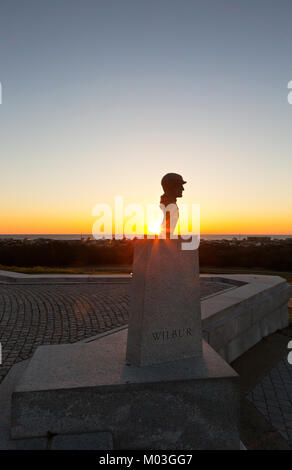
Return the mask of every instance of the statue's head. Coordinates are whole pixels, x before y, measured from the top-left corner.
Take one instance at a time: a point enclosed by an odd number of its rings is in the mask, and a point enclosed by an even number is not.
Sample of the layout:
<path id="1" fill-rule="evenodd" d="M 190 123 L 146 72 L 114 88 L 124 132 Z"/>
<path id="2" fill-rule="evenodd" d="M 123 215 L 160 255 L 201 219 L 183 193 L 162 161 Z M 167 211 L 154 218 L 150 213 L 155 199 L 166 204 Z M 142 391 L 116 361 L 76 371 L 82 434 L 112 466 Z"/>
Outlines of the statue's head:
<path id="1" fill-rule="evenodd" d="M 181 175 L 174 173 L 168 173 L 162 178 L 161 182 L 165 195 L 171 198 L 171 199 L 175 199 L 178 197 L 182 197 L 182 193 L 184 189 L 183 185 L 187 182 L 183 180 L 183 179 Z"/>

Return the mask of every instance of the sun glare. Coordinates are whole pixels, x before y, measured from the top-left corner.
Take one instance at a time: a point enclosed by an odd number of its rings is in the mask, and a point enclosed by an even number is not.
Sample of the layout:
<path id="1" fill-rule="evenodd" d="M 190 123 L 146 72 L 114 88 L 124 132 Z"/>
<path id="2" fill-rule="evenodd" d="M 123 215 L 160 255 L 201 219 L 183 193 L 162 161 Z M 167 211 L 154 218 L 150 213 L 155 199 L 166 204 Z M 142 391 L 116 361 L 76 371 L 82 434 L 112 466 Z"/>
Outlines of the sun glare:
<path id="1" fill-rule="evenodd" d="M 153 221 L 149 223 L 148 228 L 149 231 L 154 234 L 159 234 L 161 231 L 161 222 L 159 221 Z"/>

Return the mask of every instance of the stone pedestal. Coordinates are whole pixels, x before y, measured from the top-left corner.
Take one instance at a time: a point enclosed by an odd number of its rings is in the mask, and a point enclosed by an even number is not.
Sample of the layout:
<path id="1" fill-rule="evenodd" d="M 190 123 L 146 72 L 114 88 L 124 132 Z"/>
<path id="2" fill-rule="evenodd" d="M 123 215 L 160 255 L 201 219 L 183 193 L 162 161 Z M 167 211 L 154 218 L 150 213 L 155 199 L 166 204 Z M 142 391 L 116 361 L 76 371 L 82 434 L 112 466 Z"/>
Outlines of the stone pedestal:
<path id="1" fill-rule="evenodd" d="M 131 288 L 129 329 L 127 349 L 127 362 L 139 366 L 161 363 L 189 357 L 202 355 L 201 314 L 200 299 L 198 250 L 181 250 L 181 239 L 167 239 L 165 240 L 138 240 L 135 244 L 132 284 Z"/>
<path id="2" fill-rule="evenodd" d="M 110 432 L 113 437 L 114 449 L 182 449 L 239 449 L 239 378 L 233 370 L 210 346 L 203 342 L 203 356 L 182 359 L 163 364 L 141 367 L 125 364 L 126 344 L 126 329 L 91 343 L 69 345 L 47 346 L 39 347 L 30 362 L 12 396 L 12 426 L 11 433 L 13 438 L 44 436 L 49 432 L 55 434 L 70 434 L 97 431 Z"/>

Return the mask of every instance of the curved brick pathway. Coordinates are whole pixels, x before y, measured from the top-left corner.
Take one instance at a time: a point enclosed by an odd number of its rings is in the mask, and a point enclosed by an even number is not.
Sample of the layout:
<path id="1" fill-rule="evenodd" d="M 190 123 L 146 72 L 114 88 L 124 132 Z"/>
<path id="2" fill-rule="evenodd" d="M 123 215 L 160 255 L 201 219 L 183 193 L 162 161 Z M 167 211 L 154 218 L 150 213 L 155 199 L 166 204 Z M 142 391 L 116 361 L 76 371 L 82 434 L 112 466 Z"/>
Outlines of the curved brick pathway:
<path id="1" fill-rule="evenodd" d="M 15 363 L 30 357 L 39 345 L 46 344 L 72 343 L 124 324 L 128 322 L 128 299 L 129 283 L 117 283 L 47 284 L 0 284 L 0 340 L 2 347 L 2 365 L 0 365 L 0 383 Z M 201 282 L 201 297 L 207 296 L 230 287 L 230 285 L 220 282 L 211 282 L 204 278 Z"/>

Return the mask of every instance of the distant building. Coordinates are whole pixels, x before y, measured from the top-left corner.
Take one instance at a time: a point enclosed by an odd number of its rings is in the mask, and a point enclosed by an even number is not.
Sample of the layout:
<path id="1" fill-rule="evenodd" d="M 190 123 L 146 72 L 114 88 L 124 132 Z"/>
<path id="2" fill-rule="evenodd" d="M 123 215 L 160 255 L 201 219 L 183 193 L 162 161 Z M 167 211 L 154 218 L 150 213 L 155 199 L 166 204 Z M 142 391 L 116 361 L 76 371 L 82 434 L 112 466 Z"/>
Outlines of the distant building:
<path id="1" fill-rule="evenodd" d="M 259 242 L 257 243 L 269 242 L 271 241 L 271 237 L 267 236 L 248 236 L 247 239 L 248 242 Z"/>

